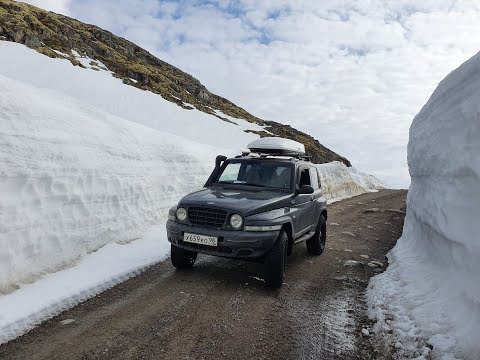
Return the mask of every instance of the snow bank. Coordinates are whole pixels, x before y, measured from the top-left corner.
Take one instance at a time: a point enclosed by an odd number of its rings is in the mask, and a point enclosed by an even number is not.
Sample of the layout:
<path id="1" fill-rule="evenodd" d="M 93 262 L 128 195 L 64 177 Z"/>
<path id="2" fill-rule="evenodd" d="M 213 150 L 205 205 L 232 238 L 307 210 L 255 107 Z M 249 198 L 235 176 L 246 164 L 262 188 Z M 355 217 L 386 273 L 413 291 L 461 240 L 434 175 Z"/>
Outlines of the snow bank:
<path id="1" fill-rule="evenodd" d="M 366 174 L 355 169 L 356 168 L 346 167 L 342 162 L 331 162 L 331 163 L 316 165 L 319 172 L 324 196 L 331 202 L 369 192 L 373 192 L 385 188 L 385 185 L 379 180 L 373 176 Z"/>
<path id="2" fill-rule="evenodd" d="M 408 148 L 408 161 L 412 180 L 408 195 L 406 220 L 402 237 L 388 256 L 390 265 L 386 272 L 372 279 L 367 295 L 371 316 L 377 320 L 376 333 L 391 343 L 397 342 L 397 359 L 431 355 L 433 359 L 450 359 L 457 358 L 478 360 L 480 356 L 480 283 L 478 277 L 480 273 L 480 169 L 480 54 L 471 59 L 444 79 L 412 123 Z M 433 348 L 431 352 L 426 345 Z"/>
<path id="3" fill-rule="evenodd" d="M 9 292 L 25 282 L 31 282 L 41 275 L 65 268 L 81 257 L 111 242 L 125 243 L 141 237 L 147 228 L 164 220 L 168 208 L 187 192 L 202 186 L 210 171 L 217 149 L 202 145 L 130 122 L 87 106 L 73 99 L 14 81 L 0 75 L 0 135 L 0 293 Z"/>
<path id="4" fill-rule="evenodd" d="M 44 276 L 39 280 L 31 284 L 26 285 L 13 293 L 0 297 L 0 344 L 5 343 L 23 334 L 35 326 L 84 301 L 140 273 L 148 267 L 166 258 L 170 251 L 170 243 L 166 240 L 165 227 L 161 225 L 152 227 L 143 238 L 127 244 L 110 243 L 99 250 L 85 256 L 73 267 Z"/>

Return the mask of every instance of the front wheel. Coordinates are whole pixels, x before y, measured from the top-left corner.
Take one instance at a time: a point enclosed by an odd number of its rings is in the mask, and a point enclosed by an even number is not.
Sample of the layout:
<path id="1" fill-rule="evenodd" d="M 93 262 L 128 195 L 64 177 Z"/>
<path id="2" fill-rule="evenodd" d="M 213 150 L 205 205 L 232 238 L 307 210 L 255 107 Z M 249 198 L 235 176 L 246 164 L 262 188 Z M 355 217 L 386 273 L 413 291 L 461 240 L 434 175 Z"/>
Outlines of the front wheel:
<path id="1" fill-rule="evenodd" d="M 326 219 L 321 214 L 317 227 L 316 231 L 313 237 L 306 241 L 307 246 L 307 250 L 309 254 L 318 256 L 322 254 L 325 248 L 326 240 Z"/>
<path id="2" fill-rule="evenodd" d="M 272 248 L 270 252 L 266 255 L 264 263 L 265 277 L 265 283 L 267 287 L 275 288 L 279 288 L 282 286 L 285 275 L 286 263 L 287 263 L 288 241 L 288 236 L 285 231 L 282 230 L 280 234 Z"/>
<path id="3" fill-rule="evenodd" d="M 173 266 L 178 269 L 189 268 L 193 267 L 197 257 L 197 253 L 181 248 L 171 244 L 171 261 Z"/>

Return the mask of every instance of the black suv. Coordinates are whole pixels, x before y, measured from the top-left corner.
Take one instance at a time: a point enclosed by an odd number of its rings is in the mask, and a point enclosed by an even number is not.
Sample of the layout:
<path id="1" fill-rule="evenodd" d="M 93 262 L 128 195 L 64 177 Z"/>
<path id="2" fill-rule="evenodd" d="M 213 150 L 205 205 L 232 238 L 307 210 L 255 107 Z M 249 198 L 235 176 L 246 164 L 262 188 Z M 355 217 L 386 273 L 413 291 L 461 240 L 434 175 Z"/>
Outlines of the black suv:
<path id="1" fill-rule="evenodd" d="M 277 153 L 272 151 L 257 150 L 229 159 L 223 156 L 217 156 L 215 168 L 203 188 L 182 198 L 178 205 L 170 209 L 166 227 L 169 242 L 171 242 L 171 262 L 177 268 L 193 267 L 198 253 L 240 259 L 259 260 L 264 262 L 266 286 L 280 288 L 284 279 L 287 256 L 291 254 L 293 245 L 305 241 L 309 254 L 320 255 L 325 248 L 327 211 L 326 200 L 322 195 L 320 181 L 316 167 L 305 156 L 298 154 L 285 156 L 284 152 Z"/>

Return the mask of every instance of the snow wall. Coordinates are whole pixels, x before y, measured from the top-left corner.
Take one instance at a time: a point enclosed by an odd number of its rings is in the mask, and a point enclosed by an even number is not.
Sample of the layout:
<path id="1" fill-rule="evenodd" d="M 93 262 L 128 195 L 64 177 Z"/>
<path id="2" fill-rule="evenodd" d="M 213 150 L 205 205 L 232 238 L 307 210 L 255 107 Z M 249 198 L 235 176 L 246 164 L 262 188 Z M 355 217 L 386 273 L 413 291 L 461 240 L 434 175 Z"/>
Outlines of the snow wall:
<path id="1" fill-rule="evenodd" d="M 388 352 L 388 343 L 397 342 L 396 358 L 430 357 L 434 359 L 451 359 L 458 358 L 476 360 L 480 359 L 480 163 L 480 54 L 469 60 L 443 80 L 411 125 L 408 152 L 409 169 L 412 181 L 407 200 L 407 211 L 403 234 L 388 256 L 390 264 L 386 272 L 372 279 L 367 295 L 371 317 L 377 320 L 376 333 L 387 342 L 384 350 Z"/>
<path id="2" fill-rule="evenodd" d="M 148 128 L 96 110 L 56 93 L 50 93 L 8 79 L 0 75 L 0 134 L 0 293 L 9 292 L 23 282 L 31 282 L 40 275 L 56 271 L 70 265 L 82 256 L 96 250 L 110 242 L 127 242 L 140 238 L 149 226 L 164 220 L 168 209 L 185 193 L 202 186 L 209 173 L 218 150 Z"/>

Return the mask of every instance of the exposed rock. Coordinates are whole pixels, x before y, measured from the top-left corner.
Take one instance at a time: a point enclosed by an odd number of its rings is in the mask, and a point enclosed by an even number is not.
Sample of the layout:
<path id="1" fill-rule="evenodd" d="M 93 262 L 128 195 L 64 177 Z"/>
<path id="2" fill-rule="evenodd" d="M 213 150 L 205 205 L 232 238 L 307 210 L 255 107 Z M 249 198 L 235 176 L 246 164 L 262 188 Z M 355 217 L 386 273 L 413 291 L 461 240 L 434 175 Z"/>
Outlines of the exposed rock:
<path id="1" fill-rule="evenodd" d="M 25 39 L 25 45 L 28 47 L 32 48 L 36 48 L 42 46 L 42 42 L 35 36 L 27 36 Z"/>
<path id="2" fill-rule="evenodd" d="M 406 211 L 399 209 L 389 209 L 386 211 L 391 212 L 398 213 L 404 215 L 402 214 L 406 214 Z"/>
<path id="3" fill-rule="evenodd" d="M 140 83 L 143 83 L 145 80 L 144 76 L 141 74 L 135 72 L 131 70 L 127 70 L 127 77 L 136 81 Z"/>
<path id="4" fill-rule="evenodd" d="M 198 98 L 205 102 L 208 102 L 210 99 L 210 97 L 207 91 L 203 90 L 201 90 L 198 95 Z"/>
<path id="5" fill-rule="evenodd" d="M 344 266 L 355 266 L 360 265 L 360 262 L 353 260 L 347 260 L 346 262 L 345 260 Z"/>
<path id="6" fill-rule="evenodd" d="M 356 237 L 356 236 L 355 234 L 350 232 L 344 231 L 345 232 L 341 232 L 341 234 L 347 235 L 352 237 Z"/>
<path id="7" fill-rule="evenodd" d="M 25 35 L 24 31 L 21 29 L 17 29 L 13 34 L 13 40 L 18 43 L 21 43 Z"/>
<path id="8" fill-rule="evenodd" d="M 371 209 L 367 209 L 363 212 L 366 213 L 372 213 L 377 212 L 381 209 L 377 208 L 369 208 Z"/>
<path id="9" fill-rule="evenodd" d="M 187 90 L 189 93 L 194 95 L 198 93 L 199 92 L 197 84 L 193 83 L 189 83 L 185 85 L 186 92 Z"/>
<path id="10" fill-rule="evenodd" d="M 367 265 L 370 267 L 374 268 L 381 267 L 379 268 L 383 267 L 383 263 L 379 261 L 370 261 Z"/>

